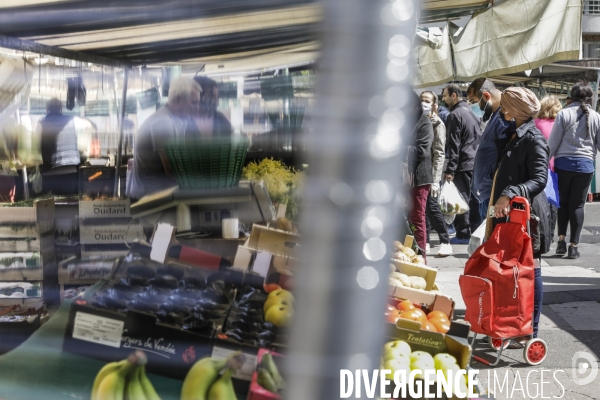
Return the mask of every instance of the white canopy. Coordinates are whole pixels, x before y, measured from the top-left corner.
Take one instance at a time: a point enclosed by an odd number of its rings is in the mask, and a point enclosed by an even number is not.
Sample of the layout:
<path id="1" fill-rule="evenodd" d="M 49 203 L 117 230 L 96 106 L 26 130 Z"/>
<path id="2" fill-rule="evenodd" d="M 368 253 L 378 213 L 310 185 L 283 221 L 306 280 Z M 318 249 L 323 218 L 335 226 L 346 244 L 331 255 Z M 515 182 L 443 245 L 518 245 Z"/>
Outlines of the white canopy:
<path id="1" fill-rule="evenodd" d="M 578 59 L 580 50 L 582 6 L 581 0 L 508 0 L 498 6 L 494 6 L 473 17 L 463 29 L 448 21 L 441 37 L 426 40 L 427 44 L 418 44 L 414 50 L 416 67 L 414 81 L 416 87 L 432 86 L 453 80 L 467 81 L 482 76 L 486 77 L 525 71 L 557 61 Z"/>

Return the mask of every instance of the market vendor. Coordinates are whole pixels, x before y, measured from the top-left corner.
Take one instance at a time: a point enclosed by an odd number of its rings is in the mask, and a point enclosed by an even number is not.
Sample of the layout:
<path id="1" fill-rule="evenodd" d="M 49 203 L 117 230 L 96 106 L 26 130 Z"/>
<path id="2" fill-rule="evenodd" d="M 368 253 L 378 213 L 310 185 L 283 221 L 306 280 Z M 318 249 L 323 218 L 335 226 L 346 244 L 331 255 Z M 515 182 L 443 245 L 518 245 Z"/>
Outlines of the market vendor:
<path id="1" fill-rule="evenodd" d="M 230 122 L 223 113 L 217 111 L 219 100 L 219 90 L 215 81 L 205 76 L 198 76 L 193 79 L 200 85 L 202 89 L 199 113 L 193 117 L 194 124 L 188 128 L 187 134 L 191 137 L 226 137 L 232 135 L 232 127 Z"/>
<path id="2" fill-rule="evenodd" d="M 153 193 L 176 186 L 176 181 L 170 169 L 170 165 L 164 151 L 164 144 L 171 139 L 184 138 L 186 134 L 186 128 L 190 119 L 199 112 L 200 96 L 202 88 L 196 81 L 188 77 L 180 77 L 173 80 L 170 85 L 167 103 L 147 119 L 138 130 L 135 142 L 134 159 L 133 167 L 127 187 L 127 194 L 131 199 L 136 200 Z"/>
<path id="3" fill-rule="evenodd" d="M 78 195 L 78 173 L 77 168 L 81 161 L 78 145 L 77 134 L 73 118 L 62 113 L 62 102 L 57 98 L 52 98 L 46 104 L 46 116 L 40 120 L 37 127 L 38 137 L 41 137 L 41 152 L 43 165 L 39 168 L 42 174 L 42 192 L 57 195 Z"/>

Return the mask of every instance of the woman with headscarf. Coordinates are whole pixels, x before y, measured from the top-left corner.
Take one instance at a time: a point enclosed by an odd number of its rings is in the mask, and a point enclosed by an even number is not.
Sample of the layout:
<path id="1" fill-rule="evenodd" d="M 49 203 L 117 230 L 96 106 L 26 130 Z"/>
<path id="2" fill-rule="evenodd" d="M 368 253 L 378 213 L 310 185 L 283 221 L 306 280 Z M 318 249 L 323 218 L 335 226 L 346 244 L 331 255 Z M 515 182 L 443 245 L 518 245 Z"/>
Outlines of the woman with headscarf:
<path id="1" fill-rule="evenodd" d="M 591 87 L 585 82 L 579 82 L 572 87 L 571 92 L 572 103 L 558 113 L 549 138 L 550 156 L 554 156 L 554 170 L 558 177 L 558 186 L 560 206 L 558 210 L 558 231 L 559 239 L 556 250 L 557 255 L 567 254 L 567 258 L 574 259 L 579 258 L 578 244 L 583 224 L 585 202 L 595 169 L 594 162 L 597 152 L 600 147 L 600 139 L 598 134 L 600 130 L 600 116 L 586 103 L 590 101 L 593 94 Z M 570 223 L 570 244 L 567 251 L 566 239 L 567 227 Z"/>
<path id="2" fill-rule="evenodd" d="M 541 239 L 541 250 L 534 252 L 535 268 L 533 333 L 537 338 L 539 318 L 541 313 L 543 290 L 541 271 L 541 254 L 547 252 L 549 247 L 549 228 L 550 210 L 544 190 L 546 186 L 548 175 L 548 159 L 549 149 L 545 138 L 537 128 L 533 119 L 540 109 L 540 104 L 534 93 L 528 89 L 520 87 L 510 87 L 501 94 L 501 115 L 509 141 L 500 149 L 490 205 L 494 205 L 494 218 L 486 235 L 488 239 L 495 224 L 502 222 L 508 214 L 510 201 L 517 196 L 524 197 L 530 201 L 532 212 L 540 218 L 539 228 Z"/>

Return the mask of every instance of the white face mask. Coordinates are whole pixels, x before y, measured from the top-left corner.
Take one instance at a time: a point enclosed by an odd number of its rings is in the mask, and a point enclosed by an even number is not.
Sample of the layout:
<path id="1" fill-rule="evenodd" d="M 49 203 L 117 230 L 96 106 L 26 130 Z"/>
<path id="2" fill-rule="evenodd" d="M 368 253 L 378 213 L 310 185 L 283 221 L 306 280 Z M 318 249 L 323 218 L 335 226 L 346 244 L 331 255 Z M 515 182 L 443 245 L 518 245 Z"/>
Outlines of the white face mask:
<path id="1" fill-rule="evenodd" d="M 425 115 L 429 115 L 430 114 L 432 110 L 432 106 L 431 103 L 423 102 L 422 103 L 422 109 Z"/>

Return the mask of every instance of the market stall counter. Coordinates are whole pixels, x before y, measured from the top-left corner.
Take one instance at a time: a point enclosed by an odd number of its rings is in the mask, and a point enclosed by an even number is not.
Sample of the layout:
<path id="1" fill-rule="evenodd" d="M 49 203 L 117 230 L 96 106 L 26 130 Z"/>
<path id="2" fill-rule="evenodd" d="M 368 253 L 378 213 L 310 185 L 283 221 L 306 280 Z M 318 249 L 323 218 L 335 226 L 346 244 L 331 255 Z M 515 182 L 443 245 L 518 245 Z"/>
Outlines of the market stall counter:
<path id="1" fill-rule="evenodd" d="M 62 351 L 63 342 L 68 321 L 71 300 L 66 300 L 55 315 L 18 348 L 0 357 L 0 398 L 15 400 L 26 400 L 41 398 L 49 400 L 69 398 L 82 399 L 89 399 L 96 374 L 106 364 L 104 362 Z M 167 378 L 159 375 L 148 374 L 151 381 L 157 392 L 163 400 L 172 399 L 179 399 L 182 384 L 181 380 Z M 107 282 L 103 280 L 89 290 L 90 295 Z"/>

